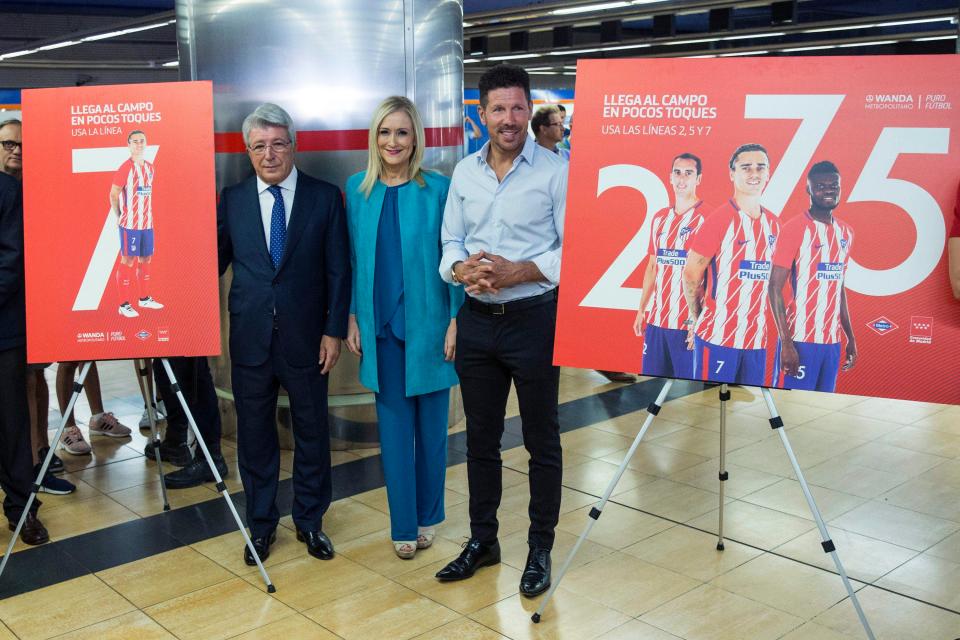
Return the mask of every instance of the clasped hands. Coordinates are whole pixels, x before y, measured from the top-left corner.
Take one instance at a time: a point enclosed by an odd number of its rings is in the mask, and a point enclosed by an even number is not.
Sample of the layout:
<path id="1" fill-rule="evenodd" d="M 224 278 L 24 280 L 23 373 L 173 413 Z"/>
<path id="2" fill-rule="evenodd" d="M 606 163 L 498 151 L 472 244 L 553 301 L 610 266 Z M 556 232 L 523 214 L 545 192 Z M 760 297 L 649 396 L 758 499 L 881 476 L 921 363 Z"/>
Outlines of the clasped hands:
<path id="1" fill-rule="evenodd" d="M 524 268 L 522 264 L 511 261 L 501 256 L 481 250 L 456 265 L 457 278 L 464 284 L 466 293 L 470 294 L 487 293 L 496 294 L 503 288 L 518 284 L 523 281 L 522 273 Z"/>

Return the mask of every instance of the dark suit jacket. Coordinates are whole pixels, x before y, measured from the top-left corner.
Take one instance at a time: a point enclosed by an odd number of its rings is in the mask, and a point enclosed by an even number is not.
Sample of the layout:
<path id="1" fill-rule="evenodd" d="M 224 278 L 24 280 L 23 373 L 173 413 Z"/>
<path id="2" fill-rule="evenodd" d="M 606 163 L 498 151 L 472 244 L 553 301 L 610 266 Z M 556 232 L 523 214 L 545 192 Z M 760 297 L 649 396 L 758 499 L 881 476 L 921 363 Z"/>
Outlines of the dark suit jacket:
<path id="1" fill-rule="evenodd" d="M 13 178 L 0 172 L 0 349 L 5 350 L 25 344 L 24 258 L 23 235 L 23 216 L 20 184 Z"/>
<path id="2" fill-rule="evenodd" d="M 273 267 L 265 240 L 255 176 L 223 190 L 218 207 L 218 241 L 220 274 L 232 263 L 233 279 L 228 300 L 230 319 L 230 354 L 233 364 L 257 367 L 269 357 L 275 312 L 281 351 L 290 366 L 317 364 L 322 335 L 346 337 L 351 281 L 349 247 L 342 196 L 337 188 L 299 171 L 284 253 L 277 269 Z"/>

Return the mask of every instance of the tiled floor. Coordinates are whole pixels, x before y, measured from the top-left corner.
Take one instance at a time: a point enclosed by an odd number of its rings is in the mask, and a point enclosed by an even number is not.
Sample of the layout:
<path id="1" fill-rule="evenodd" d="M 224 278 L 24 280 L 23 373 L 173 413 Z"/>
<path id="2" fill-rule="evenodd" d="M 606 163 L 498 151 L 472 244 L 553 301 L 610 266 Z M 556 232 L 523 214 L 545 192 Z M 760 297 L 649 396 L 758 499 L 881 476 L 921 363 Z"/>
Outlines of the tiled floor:
<path id="1" fill-rule="evenodd" d="M 562 638 L 730 640 L 834 640 L 865 637 L 830 558 L 821 551 L 819 534 L 756 390 L 734 389 L 729 409 L 724 552 L 717 552 L 719 443 L 716 390 L 708 390 L 670 401 L 654 422 L 538 626 L 529 622 L 541 599 L 523 599 L 516 590 L 526 553 L 527 455 L 521 447 L 506 451 L 500 537 L 504 561 L 463 583 L 439 584 L 432 575 L 457 553 L 469 529 L 465 464 L 453 464 L 447 472 L 447 518 L 433 547 L 407 562 L 393 556 L 384 489 L 377 488 L 335 501 L 324 523 L 339 552 L 330 563 L 309 558 L 286 516 L 266 566 L 278 591 L 267 595 L 257 570 L 242 564 L 239 532 L 197 538 L 193 543 L 70 579 L 56 579 L 57 566 L 38 566 L 37 571 L 55 576 L 48 586 L 0 600 L 0 638 L 144 638 L 427 639 Z M 954 640 L 960 633 L 960 408 L 846 396 L 774 392 L 792 444 L 878 639 Z M 80 487 L 74 496 L 45 496 L 41 516 L 56 541 L 97 531 L 132 558 L 147 541 L 123 535 L 124 525 L 162 512 L 156 469 L 141 457 L 145 437 L 136 432 L 126 441 L 94 438 L 94 456 L 66 458 L 69 479 Z M 647 415 L 643 410 L 611 415 L 598 395 L 618 388 L 589 371 L 563 370 L 561 400 L 593 411 L 585 425 L 564 431 L 564 499 L 553 558 L 557 571 L 588 521 L 587 513 L 606 487 Z M 99 366 L 108 408 L 129 424 L 137 422 L 140 406 L 130 363 L 105 363 Z M 169 493 L 174 509 L 220 498 L 211 486 Z M 334 452 L 334 463 L 361 470 L 377 449 Z M 236 449 L 228 440 L 223 447 L 232 470 L 230 490 L 239 491 L 235 470 Z M 90 413 L 82 399 L 76 412 L 83 422 Z M 37 561 L 56 564 L 58 554 Z M 290 455 L 283 464 L 289 478 Z"/>

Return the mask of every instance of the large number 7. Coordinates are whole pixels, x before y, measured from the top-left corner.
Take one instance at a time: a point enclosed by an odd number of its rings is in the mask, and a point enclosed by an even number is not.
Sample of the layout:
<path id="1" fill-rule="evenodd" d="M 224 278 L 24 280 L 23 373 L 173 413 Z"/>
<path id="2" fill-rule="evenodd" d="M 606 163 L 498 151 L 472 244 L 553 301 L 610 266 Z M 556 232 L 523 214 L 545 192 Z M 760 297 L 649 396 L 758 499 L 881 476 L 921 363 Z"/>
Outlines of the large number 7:
<path id="1" fill-rule="evenodd" d="M 110 218 L 109 208 L 97 242 L 72 308 L 73 311 L 97 310 L 99 307 L 119 252 L 119 241 L 115 223 Z M 72 155 L 72 173 L 114 173 L 130 156 L 128 147 L 109 147 L 105 148 L 74 149 Z M 158 145 L 147 146 L 144 155 L 146 160 L 153 163 L 159 149 Z M 103 191 L 103 200 L 107 200 L 109 189 L 106 185 Z"/>

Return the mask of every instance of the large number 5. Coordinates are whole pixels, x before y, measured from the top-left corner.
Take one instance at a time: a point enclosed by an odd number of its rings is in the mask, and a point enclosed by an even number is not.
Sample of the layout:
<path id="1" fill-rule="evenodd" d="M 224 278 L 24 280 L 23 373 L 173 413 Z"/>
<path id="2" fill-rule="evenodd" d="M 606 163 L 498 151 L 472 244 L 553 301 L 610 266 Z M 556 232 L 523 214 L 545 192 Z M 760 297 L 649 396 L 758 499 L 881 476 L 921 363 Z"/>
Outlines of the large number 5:
<path id="1" fill-rule="evenodd" d="M 922 282 L 932 271 L 940 261 L 945 243 L 945 232 L 943 214 L 936 200 L 923 188 L 911 182 L 888 177 L 899 154 L 908 153 L 947 154 L 949 146 L 949 128 L 901 128 L 889 127 L 883 129 L 854 187 L 847 198 L 847 202 L 873 201 L 890 203 L 902 209 L 911 219 L 916 229 L 916 242 L 909 257 L 897 266 L 884 270 L 868 269 L 850 258 L 845 281 L 847 287 L 864 294 L 876 296 L 894 295 L 910 289 Z"/>
<path id="2" fill-rule="evenodd" d="M 636 165 L 621 164 L 604 167 L 599 171 L 597 197 L 613 187 L 628 187 L 638 191 L 645 197 L 647 209 L 642 226 L 581 302 L 579 306 L 607 308 L 612 309 L 637 310 L 642 294 L 642 288 L 624 287 L 623 284 L 640 263 L 646 254 L 652 217 L 658 210 L 669 206 L 669 196 L 661 180 L 651 171 Z"/>

